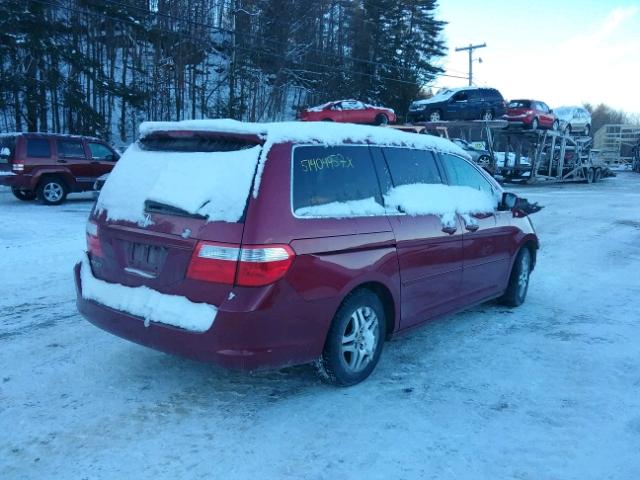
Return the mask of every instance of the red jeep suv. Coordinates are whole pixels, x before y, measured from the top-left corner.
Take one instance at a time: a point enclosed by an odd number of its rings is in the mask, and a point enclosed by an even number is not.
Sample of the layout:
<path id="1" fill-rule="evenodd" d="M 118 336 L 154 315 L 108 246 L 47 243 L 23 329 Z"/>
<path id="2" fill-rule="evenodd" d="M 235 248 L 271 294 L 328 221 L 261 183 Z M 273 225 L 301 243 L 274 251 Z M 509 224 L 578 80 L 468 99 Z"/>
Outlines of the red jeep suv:
<path id="1" fill-rule="evenodd" d="M 87 223 L 87 253 L 75 267 L 78 309 L 90 322 L 116 335 L 162 351 L 238 368 L 251 369 L 313 362 L 324 380 L 341 386 L 360 382 L 374 370 L 386 339 L 432 319 L 496 297 L 512 307 L 524 302 L 539 243 L 521 199 L 504 191 L 457 146 L 442 138 L 368 126 L 289 122 L 268 124 L 249 124 L 226 120 L 143 123 L 140 140 L 128 149 L 104 185 Z"/>
<path id="2" fill-rule="evenodd" d="M 50 205 L 56 205 L 64 202 L 68 193 L 91 190 L 96 179 L 102 175 L 111 171 L 120 156 L 108 144 L 96 138 L 70 135 L 35 133 L 0 134 L 0 185 L 9 186 L 16 197 L 25 201 L 40 198 L 43 203 Z"/>

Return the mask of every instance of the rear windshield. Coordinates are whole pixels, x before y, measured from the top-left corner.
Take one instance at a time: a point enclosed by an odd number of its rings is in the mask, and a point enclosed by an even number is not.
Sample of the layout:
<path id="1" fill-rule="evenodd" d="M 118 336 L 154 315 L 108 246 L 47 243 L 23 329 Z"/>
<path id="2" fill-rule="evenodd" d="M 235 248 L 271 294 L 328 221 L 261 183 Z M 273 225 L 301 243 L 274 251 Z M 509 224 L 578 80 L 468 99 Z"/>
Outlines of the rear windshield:
<path id="1" fill-rule="evenodd" d="M 302 146 L 294 148 L 293 161 L 293 188 L 292 197 L 294 213 L 299 216 L 350 216 L 343 212 L 351 212 L 355 215 L 372 214 L 377 211 L 376 205 L 382 206 L 382 200 L 376 174 L 374 170 L 368 146 Z"/>
<path id="2" fill-rule="evenodd" d="M 256 172 L 261 149 L 255 142 L 195 136 L 185 137 L 154 136 L 135 143 L 124 153 L 102 189 L 97 205 L 97 212 L 106 211 L 109 220 L 123 220 L 138 222 L 144 219 L 145 212 L 190 216 L 203 218 L 207 221 L 242 222 Z"/>
<path id="3" fill-rule="evenodd" d="M 533 103 L 529 100 L 513 100 L 509 103 L 508 107 L 511 108 L 531 108 L 531 103 Z"/>
<path id="4" fill-rule="evenodd" d="M 154 151 L 197 152 L 225 152 L 241 150 L 251 148 L 257 145 L 257 142 L 252 142 L 235 138 L 215 137 L 195 133 L 188 136 L 176 136 L 156 135 L 147 137 L 139 141 L 141 148 L 145 150 Z"/>

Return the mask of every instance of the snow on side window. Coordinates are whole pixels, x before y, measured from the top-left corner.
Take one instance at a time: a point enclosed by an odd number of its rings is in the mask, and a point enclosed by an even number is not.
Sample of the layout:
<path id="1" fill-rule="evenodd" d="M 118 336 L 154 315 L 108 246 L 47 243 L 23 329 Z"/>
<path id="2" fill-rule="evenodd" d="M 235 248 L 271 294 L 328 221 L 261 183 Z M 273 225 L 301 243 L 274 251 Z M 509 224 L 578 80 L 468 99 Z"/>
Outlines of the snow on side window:
<path id="1" fill-rule="evenodd" d="M 465 186 L 453 186 L 441 184 L 407 184 L 393 188 L 384 195 L 385 204 L 389 207 L 412 216 L 423 215 L 436 215 L 440 217 L 444 225 L 450 225 L 454 223 L 456 214 L 467 216 L 478 213 L 484 213 L 493 211 L 495 206 L 492 197 L 481 191 Z"/>
<path id="2" fill-rule="evenodd" d="M 118 162 L 101 191 L 96 207 L 97 214 L 106 211 L 108 219 L 137 222 L 143 219 L 145 214 L 145 202 L 149 201 L 177 209 L 190 214 L 203 216 L 209 221 L 238 222 L 243 215 L 261 150 L 260 146 L 234 151 L 211 152 L 173 151 L 154 151 L 144 150 L 137 144 L 132 144 Z"/>

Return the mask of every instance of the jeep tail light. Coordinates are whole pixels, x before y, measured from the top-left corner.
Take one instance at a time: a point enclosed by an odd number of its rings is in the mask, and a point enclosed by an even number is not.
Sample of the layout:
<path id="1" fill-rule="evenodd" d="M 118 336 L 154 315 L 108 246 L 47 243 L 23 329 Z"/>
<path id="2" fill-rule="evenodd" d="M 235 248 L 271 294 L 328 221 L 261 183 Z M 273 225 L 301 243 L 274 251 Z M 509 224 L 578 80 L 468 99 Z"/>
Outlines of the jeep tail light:
<path id="1" fill-rule="evenodd" d="M 204 281 L 245 286 L 264 286 L 275 282 L 284 276 L 292 264 L 295 254 L 288 245 L 249 245 L 241 247 L 238 245 L 207 242 L 199 242 L 196 247 L 187 272 L 188 278 Z"/>
<path id="2" fill-rule="evenodd" d="M 98 234 L 99 228 L 97 224 L 92 221 L 87 221 L 86 227 L 87 251 L 93 256 L 102 257 L 103 253 L 100 240 Z"/>
<path id="3" fill-rule="evenodd" d="M 24 170 L 24 164 L 20 163 L 14 163 L 12 166 L 12 170 L 16 172 L 23 172 Z"/>

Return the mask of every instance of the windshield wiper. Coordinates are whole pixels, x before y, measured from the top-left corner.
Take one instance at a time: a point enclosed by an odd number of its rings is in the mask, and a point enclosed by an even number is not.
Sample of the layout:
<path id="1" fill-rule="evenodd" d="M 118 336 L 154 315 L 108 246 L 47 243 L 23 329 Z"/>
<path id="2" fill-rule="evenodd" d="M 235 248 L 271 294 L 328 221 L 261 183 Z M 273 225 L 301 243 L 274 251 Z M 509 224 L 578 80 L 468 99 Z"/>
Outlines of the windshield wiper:
<path id="1" fill-rule="evenodd" d="M 161 213 L 179 216 L 189 217 L 193 218 L 202 219 L 206 219 L 206 217 L 202 215 L 192 213 L 180 208 L 169 205 L 159 202 L 148 200 L 146 200 L 144 206 L 145 204 L 145 212 L 152 213 Z"/>

